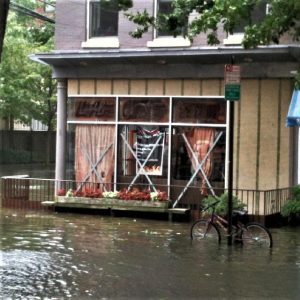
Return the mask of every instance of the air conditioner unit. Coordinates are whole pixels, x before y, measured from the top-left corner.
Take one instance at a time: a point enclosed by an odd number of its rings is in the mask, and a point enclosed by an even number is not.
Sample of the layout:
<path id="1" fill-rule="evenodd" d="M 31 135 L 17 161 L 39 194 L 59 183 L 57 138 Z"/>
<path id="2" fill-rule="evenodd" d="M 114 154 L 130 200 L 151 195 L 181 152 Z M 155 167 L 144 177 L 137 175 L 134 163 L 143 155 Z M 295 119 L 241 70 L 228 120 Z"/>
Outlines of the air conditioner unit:
<path id="1" fill-rule="evenodd" d="M 267 15 L 271 14 L 272 10 L 272 5 L 270 4 L 266 4 L 266 15 Z"/>

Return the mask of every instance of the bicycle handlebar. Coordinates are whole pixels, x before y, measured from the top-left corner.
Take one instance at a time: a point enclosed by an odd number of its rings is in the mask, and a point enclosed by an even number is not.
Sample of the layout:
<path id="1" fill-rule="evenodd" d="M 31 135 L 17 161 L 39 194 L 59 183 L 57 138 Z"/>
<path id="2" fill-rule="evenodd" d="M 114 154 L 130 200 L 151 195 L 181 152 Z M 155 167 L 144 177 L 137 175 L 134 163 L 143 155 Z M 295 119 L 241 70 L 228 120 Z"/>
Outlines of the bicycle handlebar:
<path id="1" fill-rule="evenodd" d="M 203 211 L 205 211 L 212 207 L 213 207 L 221 201 L 219 200 L 218 200 L 214 202 L 209 205 L 204 207 L 202 210 Z"/>

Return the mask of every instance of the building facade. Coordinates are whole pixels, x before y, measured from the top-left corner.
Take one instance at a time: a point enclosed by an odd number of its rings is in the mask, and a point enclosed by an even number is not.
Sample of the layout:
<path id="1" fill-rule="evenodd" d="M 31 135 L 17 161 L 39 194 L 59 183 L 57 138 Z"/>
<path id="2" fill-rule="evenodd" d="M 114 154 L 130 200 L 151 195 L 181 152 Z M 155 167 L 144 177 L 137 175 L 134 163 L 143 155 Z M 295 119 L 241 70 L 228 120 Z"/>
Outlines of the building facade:
<path id="1" fill-rule="evenodd" d="M 56 180 L 72 179 L 82 183 L 90 181 L 98 182 L 104 190 L 127 188 L 140 184 L 150 188 L 166 190 L 177 206 L 188 197 L 198 199 L 200 194 L 214 193 L 218 188 L 223 189 L 228 186 L 228 131 L 229 117 L 228 103 L 224 98 L 224 66 L 233 62 L 241 67 L 241 100 L 235 102 L 234 127 L 234 176 L 233 185 L 234 189 L 259 190 L 271 190 L 292 186 L 296 180 L 297 160 L 296 151 L 297 131 L 284 126 L 293 89 L 292 71 L 299 69 L 300 47 L 296 44 L 260 47 L 246 51 L 239 45 L 241 33 L 231 36 L 220 33 L 224 43 L 217 47 L 207 47 L 205 35 L 199 35 L 192 42 L 181 36 L 173 37 L 166 32 L 151 30 L 139 39 L 133 39 L 128 33 L 136 28 L 121 12 L 115 12 L 113 8 L 101 7 L 100 1 L 86 0 L 56 0 L 56 50 L 50 53 L 37 54 L 32 58 L 53 66 L 53 76 L 58 80 L 58 117 L 56 171 Z M 155 15 L 158 10 L 168 10 L 169 1 L 155 0 L 135 0 L 132 11 L 146 10 Z M 72 169 L 67 175 L 66 168 Z"/>

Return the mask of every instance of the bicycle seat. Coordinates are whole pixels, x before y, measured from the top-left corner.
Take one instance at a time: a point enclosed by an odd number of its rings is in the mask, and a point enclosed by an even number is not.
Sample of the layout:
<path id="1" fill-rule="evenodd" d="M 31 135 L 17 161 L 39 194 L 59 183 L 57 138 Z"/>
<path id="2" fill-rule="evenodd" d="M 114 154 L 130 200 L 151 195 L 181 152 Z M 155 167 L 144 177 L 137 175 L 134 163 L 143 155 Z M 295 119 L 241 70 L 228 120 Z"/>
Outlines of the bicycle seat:
<path id="1" fill-rule="evenodd" d="M 247 214 L 247 211 L 245 210 L 233 210 L 232 213 L 240 216 L 243 216 Z"/>

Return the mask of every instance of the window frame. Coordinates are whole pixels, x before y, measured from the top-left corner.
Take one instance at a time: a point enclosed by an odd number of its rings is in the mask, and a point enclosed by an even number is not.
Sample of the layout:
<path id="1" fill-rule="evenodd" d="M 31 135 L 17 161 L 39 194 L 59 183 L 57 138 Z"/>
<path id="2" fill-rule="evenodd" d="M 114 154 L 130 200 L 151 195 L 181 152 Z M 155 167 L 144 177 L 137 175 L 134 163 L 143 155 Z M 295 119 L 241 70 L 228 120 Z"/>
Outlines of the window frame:
<path id="1" fill-rule="evenodd" d="M 173 121 L 173 103 L 174 99 L 213 99 L 223 101 L 225 101 L 224 96 L 185 96 L 163 95 L 129 95 L 127 94 L 123 95 L 119 94 L 113 95 L 81 94 L 82 95 L 74 94 L 75 95 L 70 94 L 68 97 L 68 101 L 76 101 L 77 98 L 111 98 L 115 99 L 115 120 L 106 121 L 96 120 L 71 120 L 67 116 L 67 127 L 76 125 L 77 124 L 92 124 L 104 125 L 106 124 L 115 125 L 117 133 L 120 125 L 125 125 L 162 126 L 168 128 L 169 135 L 166 137 L 168 145 L 172 145 L 172 133 L 174 128 L 185 127 L 193 128 L 194 127 L 205 127 L 223 130 L 228 133 L 229 123 L 229 100 L 225 104 L 226 108 L 225 117 L 225 122 L 220 124 L 212 123 L 190 123 Z M 120 121 L 120 117 L 119 113 L 120 107 L 120 99 L 124 98 L 169 98 L 169 120 L 164 122 L 128 121 Z M 172 181 L 171 170 L 172 164 L 171 160 L 172 151 L 172 147 L 168 147 L 168 157 L 167 185 L 170 186 Z M 225 170 L 224 187 L 227 187 L 228 183 L 227 169 L 228 161 L 228 134 L 226 134 L 226 139 L 225 158 L 224 162 L 225 166 Z M 119 141 L 119 135 L 116 133 L 115 142 L 115 153 L 118 153 Z M 115 174 L 118 174 L 118 156 L 115 160 L 114 170 Z M 169 190 L 167 194 L 171 194 Z M 114 183 L 115 187 L 116 183 Z"/>
<path id="2" fill-rule="evenodd" d="M 147 43 L 147 47 L 151 48 L 162 47 L 188 47 L 192 46 L 190 40 L 180 35 L 180 36 L 175 37 L 171 35 L 166 35 L 160 36 L 158 35 L 158 31 L 155 27 L 153 30 L 153 40 L 148 42 Z M 154 0 L 154 12 L 153 14 L 155 18 L 157 17 L 158 13 L 159 1 L 161 0 Z M 169 1 L 172 2 L 172 0 Z"/>
<path id="3" fill-rule="evenodd" d="M 93 2 L 97 2 L 100 0 L 87 0 L 86 9 L 86 41 L 83 41 L 81 45 L 83 49 L 84 48 L 119 48 L 120 46 L 118 35 L 119 33 L 119 16 L 118 18 L 118 22 L 117 35 L 107 36 L 91 36 L 90 31 L 91 33 L 91 24 L 92 20 L 91 19 L 92 15 L 91 10 L 91 3 Z"/>

